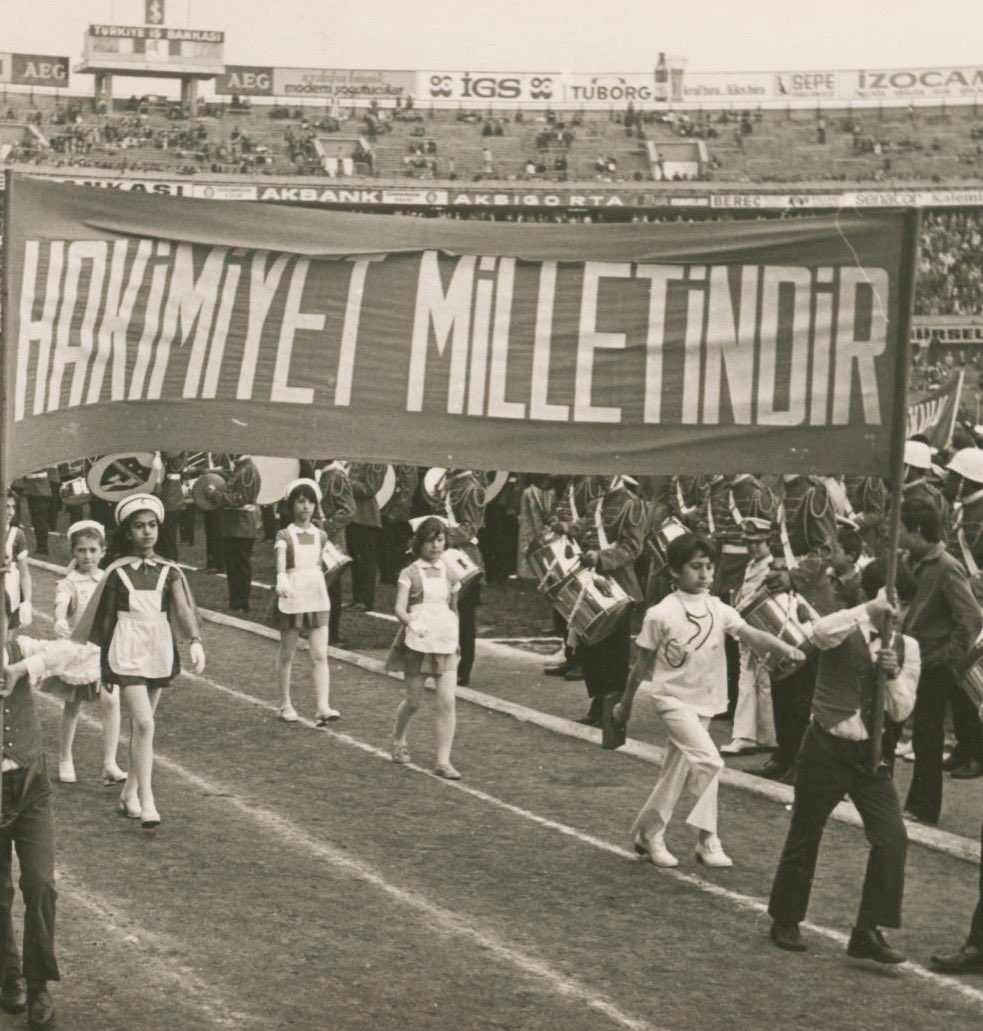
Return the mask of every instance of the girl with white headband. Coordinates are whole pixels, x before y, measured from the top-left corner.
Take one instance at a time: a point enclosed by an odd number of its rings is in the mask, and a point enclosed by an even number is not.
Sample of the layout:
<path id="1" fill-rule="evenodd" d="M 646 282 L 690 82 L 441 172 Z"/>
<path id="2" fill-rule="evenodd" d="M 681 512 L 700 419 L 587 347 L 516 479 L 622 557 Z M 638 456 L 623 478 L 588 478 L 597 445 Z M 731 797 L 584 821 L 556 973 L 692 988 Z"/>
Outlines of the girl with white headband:
<path id="1" fill-rule="evenodd" d="M 320 514 L 321 489 L 312 479 L 300 478 L 288 484 L 283 495 L 292 523 L 277 533 L 274 545 L 277 575 L 272 621 L 280 633 L 277 673 L 280 693 L 279 717 L 287 723 L 297 722 L 299 718 L 291 700 L 292 664 L 301 630 L 308 634 L 316 705 L 316 725 L 321 728 L 339 719 L 340 713 L 330 705 L 330 676 L 328 662 L 328 631 L 330 604 L 324 573 L 326 568 L 324 554 L 328 541 L 327 532 L 313 524 L 313 519 Z"/>
<path id="2" fill-rule="evenodd" d="M 127 775 L 117 765 L 117 752 L 120 730 L 120 693 L 114 689 L 101 686 L 101 658 L 99 649 L 90 642 L 78 646 L 75 657 L 44 683 L 43 689 L 63 700 L 58 771 L 59 782 L 71 784 L 77 781 L 73 757 L 73 746 L 81 703 L 99 698 L 103 719 L 103 784 L 110 785 L 123 782 Z M 86 606 L 105 574 L 98 566 L 105 549 L 105 531 L 101 524 L 92 520 L 79 520 L 68 528 L 68 541 L 73 557 L 65 577 L 57 584 L 54 608 L 54 630 L 59 637 L 68 638 Z"/>
<path id="3" fill-rule="evenodd" d="M 128 817 L 141 820 L 143 829 L 152 831 L 161 823 L 152 788 L 154 717 L 161 692 L 181 670 L 177 642 L 189 641 L 193 672 L 204 672 L 205 658 L 194 600 L 184 575 L 176 564 L 160 557 L 154 550 L 165 514 L 159 497 L 140 493 L 118 503 L 115 513 L 118 527 L 115 551 L 123 556 L 111 563 L 87 606 L 72 638 L 100 646 L 103 681 L 112 688 L 119 688 L 129 710 L 131 724 L 129 776 L 121 796 L 120 811 Z"/>

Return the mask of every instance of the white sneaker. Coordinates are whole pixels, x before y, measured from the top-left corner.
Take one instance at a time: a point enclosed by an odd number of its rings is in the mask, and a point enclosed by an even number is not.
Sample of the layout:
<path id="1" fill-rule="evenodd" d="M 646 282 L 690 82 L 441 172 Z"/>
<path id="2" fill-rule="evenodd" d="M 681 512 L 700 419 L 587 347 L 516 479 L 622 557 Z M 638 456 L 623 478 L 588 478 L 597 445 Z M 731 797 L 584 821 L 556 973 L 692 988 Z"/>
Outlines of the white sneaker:
<path id="1" fill-rule="evenodd" d="M 648 852 L 650 860 L 654 865 L 665 868 L 673 868 L 679 866 L 679 861 L 668 849 L 665 842 L 664 834 L 660 833 L 652 837 L 648 843 Z"/>
<path id="2" fill-rule="evenodd" d="M 896 757 L 909 762 L 914 762 L 915 757 L 912 743 L 909 741 L 898 745 L 895 752 Z"/>
<path id="3" fill-rule="evenodd" d="M 279 718 L 284 722 L 293 723 L 299 720 L 298 714 L 292 705 L 286 705 L 281 707 L 278 711 Z"/>
<path id="4" fill-rule="evenodd" d="M 733 866 L 733 861 L 724 851 L 719 837 L 713 835 L 702 841 L 698 842 L 696 849 L 696 857 L 698 861 L 709 867 L 720 868 L 728 868 Z"/>
<path id="5" fill-rule="evenodd" d="M 73 760 L 59 760 L 58 767 L 58 778 L 61 783 L 70 784 L 76 783 L 77 779 L 75 770 Z"/>
<path id="6" fill-rule="evenodd" d="M 720 747 L 719 750 L 720 754 L 725 755 L 737 756 L 745 754 L 750 754 L 758 751 L 758 746 L 757 742 L 749 739 L 740 738 L 736 738 L 730 742 Z"/>

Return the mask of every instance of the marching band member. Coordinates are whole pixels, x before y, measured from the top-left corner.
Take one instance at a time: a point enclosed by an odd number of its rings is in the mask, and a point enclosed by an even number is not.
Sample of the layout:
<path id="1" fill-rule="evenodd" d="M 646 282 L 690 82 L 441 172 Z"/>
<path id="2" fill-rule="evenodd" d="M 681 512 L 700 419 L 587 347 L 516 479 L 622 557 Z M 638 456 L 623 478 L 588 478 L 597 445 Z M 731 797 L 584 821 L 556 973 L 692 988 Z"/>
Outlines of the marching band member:
<path id="1" fill-rule="evenodd" d="M 341 551 L 347 554 L 347 529 L 355 512 L 355 502 L 347 472 L 342 463 L 330 458 L 320 471 L 318 480 L 322 496 L 321 502 L 324 518 L 322 524 L 331 542 Z M 340 624 L 343 599 L 341 577 L 336 577 L 328 589 L 330 608 L 328 627 L 328 644 L 342 646 L 348 642 L 342 642 L 340 635 Z"/>
<path id="2" fill-rule="evenodd" d="M 347 530 L 347 540 L 352 561 L 352 580 L 353 608 L 358 611 L 369 611 L 374 608 L 376 584 L 379 570 L 379 545 L 382 523 L 376 496 L 384 481 L 386 470 L 386 464 L 370 463 L 351 463 L 348 468 L 348 475 L 355 504 L 355 510 Z"/>
<path id="3" fill-rule="evenodd" d="M 181 672 L 177 641 L 189 640 L 194 673 L 203 673 L 205 663 L 195 602 L 183 573 L 177 565 L 159 557 L 154 551 L 164 513 L 160 499 L 150 494 L 136 494 L 120 502 L 115 509 L 118 526 L 113 552 L 119 556 L 106 568 L 106 574 L 96 588 L 71 638 L 78 642 L 90 641 L 101 648 L 103 684 L 120 691 L 128 706 L 131 720 L 129 773 L 120 802 L 120 813 L 140 821 L 145 830 L 152 831 L 161 823 L 152 788 L 153 750 L 155 711 L 162 691 Z"/>
<path id="4" fill-rule="evenodd" d="M 968 573 L 946 550 L 938 510 L 925 500 L 905 500 L 901 507 L 900 546 L 908 552 L 908 560 L 917 583 L 917 590 L 905 617 L 904 632 L 918 640 L 922 662 L 913 715 L 914 771 L 904 810 L 911 819 L 935 825 L 941 813 L 943 786 L 943 759 L 946 697 L 952 697 L 954 722 L 961 730 L 962 759 L 967 768 L 964 777 L 980 776 L 983 753 L 983 735 L 977 713 L 958 684 L 954 670 L 973 645 L 983 627 L 983 616 L 970 588 Z"/>
<path id="5" fill-rule="evenodd" d="M 61 722 L 58 778 L 61 783 L 75 783 L 77 779 L 73 759 L 73 746 L 81 703 L 99 698 L 103 724 L 103 757 L 102 780 L 107 786 L 126 780 L 126 774 L 118 767 L 117 754 L 120 730 L 120 693 L 100 685 L 101 669 L 99 648 L 87 643 L 77 646 L 77 654 L 44 683 L 43 690 L 62 699 L 64 703 Z M 54 630 L 59 637 L 68 638 L 104 574 L 99 565 L 104 553 L 104 532 L 101 524 L 93 520 L 83 520 L 70 525 L 67 536 L 73 557 L 66 576 L 57 583 L 54 608 Z"/>
<path id="6" fill-rule="evenodd" d="M 738 695 L 733 721 L 732 740 L 720 748 L 721 755 L 741 755 L 774 748 L 776 744 L 770 673 L 761 658 L 746 645 L 739 643 L 739 664 Z M 769 520 L 748 516 L 744 521 L 744 535 L 749 548 L 749 561 L 745 569 L 742 581 L 732 598 L 733 607 L 739 610 L 753 598 L 762 588 L 773 561 L 769 540 L 773 529 Z"/>
<path id="7" fill-rule="evenodd" d="M 162 557 L 177 562 L 179 557 L 178 545 L 180 524 L 180 517 L 186 508 L 182 480 L 182 474 L 185 464 L 186 452 L 160 452 L 164 475 L 159 485 L 154 491 L 163 503 L 166 518 L 162 525 L 158 550 Z"/>
<path id="8" fill-rule="evenodd" d="M 834 611 L 839 605 L 829 573 L 830 568 L 840 559 L 835 508 L 827 487 L 820 477 L 796 474 L 784 477 L 782 536 L 784 558 L 775 561 L 765 583 L 767 589 L 775 591 L 797 590 L 821 615 Z M 814 654 L 805 664 L 777 681 L 772 677 L 772 696 L 777 748 L 765 766 L 754 772 L 769 779 L 790 782 L 793 763 L 809 721 L 818 657 Z"/>
<path id="9" fill-rule="evenodd" d="M 828 614 L 812 624 L 812 636 L 820 655 L 810 723 L 797 759 L 792 818 L 774 881 L 768 911 L 773 920 L 770 937 L 778 947 L 791 951 L 804 951 L 798 924 L 805 918 L 823 831 L 831 812 L 846 793 L 855 803 L 871 846 L 857 919 L 847 947 L 848 956 L 890 964 L 904 963 L 905 956 L 887 943 L 879 927 L 900 927 L 907 838 L 899 800 L 887 762 L 875 770 L 869 766 L 878 670 L 887 678 L 884 705 L 887 718 L 899 724 L 912 710 L 920 667 L 919 649 L 915 639 L 892 632 L 888 641 L 883 640 L 876 620 L 886 615 L 894 624 L 897 613 L 880 592 L 885 583 L 885 567 L 879 560 L 867 565 L 862 575 L 861 605 Z M 899 594 L 910 599 L 914 584 L 904 585 L 904 569 L 899 577 Z"/>
<path id="10" fill-rule="evenodd" d="M 49 470 L 46 468 L 27 474 L 15 484 L 26 499 L 36 545 L 35 550 L 36 555 L 44 557 L 48 556 L 49 513 L 51 493 L 51 483 L 49 477 Z"/>
<path id="11" fill-rule="evenodd" d="M 542 474 L 530 474 L 520 500 L 519 513 L 519 536 L 516 567 L 519 578 L 528 580 L 535 579 L 535 574 L 529 565 L 527 555 L 530 550 L 534 550 L 542 532 L 546 527 L 555 505 L 556 497 L 554 489 L 549 485 L 550 478 Z"/>
<path id="12" fill-rule="evenodd" d="M 322 728 L 340 718 L 340 713 L 329 704 L 330 676 L 328 661 L 328 630 L 330 601 L 324 577 L 323 549 L 328 537 L 327 532 L 313 524 L 322 497 L 320 488 L 312 479 L 302 478 L 288 484 L 283 494 L 292 522 L 277 533 L 274 548 L 276 563 L 276 597 L 273 622 L 281 634 L 277 665 L 277 675 L 280 692 L 279 718 L 286 722 L 297 722 L 299 717 L 291 701 L 291 680 L 292 664 L 301 630 L 308 632 L 316 706 L 316 725 Z"/>
<path id="13" fill-rule="evenodd" d="M 257 501 L 261 484 L 260 474 L 250 455 L 241 454 L 236 457 L 232 473 L 227 483 L 222 486 L 216 484 L 208 485 L 208 496 L 221 504 L 222 518 L 223 559 L 228 584 L 229 612 L 245 614 L 249 613 L 252 576 L 251 560 L 254 544 L 261 531 L 261 523 Z"/>
<path id="14" fill-rule="evenodd" d="M 29 553 L 26 538 L 23 531 L 16 523 L 17 498 L 12 492 L 8 491 L 5 502 L 7 510 L 7 533 L 5 543 L 5 560 L 4 586 L 6 614 L 9 628 L 28 627 L 33 621 L 33 583 L 28 558 Z"/>
<path id="15" fill-rule="evenodd" d="M 445 521 L 438 516 L 425 518 L 418 526 L 411 541 L 415 560 L 400 572 L 394 611 L 402 625 L 393 643 L 386 665 L 387 670 L 404 672 L 406 694 L 397 711 L 391 750 L 393 763 L 404 764 L 411 761 L 406 735 L 411 720 L 422 702 L 426 678 L 431 675 L 435 680 L 437 700 L 436 729 L 437 775 L 449 780 L 461 780 L 461 775 L 450 762 L 456 726 L 455 684 L 459 653 L 459 632 L 457 614 L 458 584 L 453 582 L 444 563 L 439 560 L 446 543 Z"/>
<path id="16" fill-rule="evenodd" d="M 719 774 L 724 764 L 708 731 L 711 718 L 726 705 L 726 664 L 723 639 L 729 634 L 750 645 L 797 660 L 803 658 L 799 651 L 771 634 L 748 626 L 738 612 L 711 594 L 716 552 L 710 540 L 687 532 L 668 543 L 667 557 L 676 590 L 647 611 L 637 640 L 638 654 L 611 719 L 621 726 L 629 721 L 635 696 L 638 691 L 659 716 L 669 736 L 661 775 L 631 829 L 635 851 L 661 867 L 676 867 L 679 861 L 666 846 L 665 831 L 684 788 L 697 800 L 685 821 L 698 830 L 697 859 L 706 865 L 721 868 L 733 866 L 717 835 Z"/>
<path id="17" fill-rule="evenodd" d="M 381 510 L 382 529 L 379 558 L 380 562 L 380 577 L 383 583 L 396 584 L 399 573 L 405 563 L 407 550 L 412 534 L 409 524 L 411 509 L 419 478 L 417 467 L 412 465 L 396 464 L 394 468 L 396 481 L 393 493 Z"/>
<path id="18" fill-rule="evenodd" d="M 925 500 L 938 509 L 942 523 L 943 530 L 947 533 L 951 520 L 950 506 L 944 494 L 930 477 L 933 453 L 929 445 L 921 441 L 911 439 L 905 442 L 904 456 L 905 479 L 902 487 L 903 499 Z"/>
<path id="19" fill-rule="evenodd" d="M 636 603 L 643 600 L 634 565 L 641 551 L 646 520 L 645 505 L 633 489 L 637 484 L 633 477 L 616 475 L 609 478 L 605 492 L 591 500 L 583 517 L 574 523 L 559 523 L 556 528 L 574 537 L 582 548 L 581 564 L 615 580 Z M 630 606 L 607 636 L 595 644 L 578 643 L 577 650 L 590 702 L 589 711 L 579 722 L 594 726 L 601 726 L 614 698 L 621 693 L 628 673 L 630 650 Z"/>
<path id="20" fill-rule="evenodd" d="M 446 547 L 461 549 L 484 573 L 483 559 L 477 542 L 478 532 L 483 526 L 485 490 L 476 474 L 468 469 L 449 469 L 444 480 L 443 507 L 448 523 L 446 533 Z M 458 598 L 457 608 L 459 627 L 460 660 L 457 671 L 457 686 L 465 686 L 469 684 L 475 658 L 476 612 L 481 600 L 480 581 Z"/>

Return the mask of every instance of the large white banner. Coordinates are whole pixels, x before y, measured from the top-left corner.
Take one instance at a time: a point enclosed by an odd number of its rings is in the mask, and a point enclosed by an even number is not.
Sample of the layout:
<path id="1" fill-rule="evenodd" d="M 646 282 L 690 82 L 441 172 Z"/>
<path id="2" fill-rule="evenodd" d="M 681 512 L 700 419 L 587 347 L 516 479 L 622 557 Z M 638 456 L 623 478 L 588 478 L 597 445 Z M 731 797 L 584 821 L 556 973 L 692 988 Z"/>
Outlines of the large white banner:
<path id="1" fill-rule="evenodd" d="M 877 69 L 866 69 L 841 73 L 840 99 L 873 100 L 973 99 L 983 97 L 983 64 L 974 66 Z"/>

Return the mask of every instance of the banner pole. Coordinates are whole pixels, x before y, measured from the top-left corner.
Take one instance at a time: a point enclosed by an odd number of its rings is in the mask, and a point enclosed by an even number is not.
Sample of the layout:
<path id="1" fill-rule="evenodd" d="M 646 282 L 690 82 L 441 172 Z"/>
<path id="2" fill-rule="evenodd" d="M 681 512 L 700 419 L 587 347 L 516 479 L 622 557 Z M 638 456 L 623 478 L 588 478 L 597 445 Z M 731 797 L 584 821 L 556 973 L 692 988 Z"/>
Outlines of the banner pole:
<path id="1" fill-rule="evenodd" d="M 904 450 L 907 425 L 907 398 L 911 352 L 910 342 L 921 217 L 919 208 L 909 208 L 905 215 L 899 287 L 899 310 L 898 345 L 896 351 L 896 368 L 890 460 L 890 502 L 887 540 L 885 592 L 892 605 L 897 605 L 896 587 L 900 520 L 904 473 Z M 876 678 L 871 749 L 871 769 L 875 774 L 881 765 L 882 757 L 886 687 L 886 675 L 878 669 Z M 891 618 L 885 617 L 881 628 L 882 642 L 885 646 L 892 640 Z"/>
<path id="2" fill-rule="evenodd" d="M 9 488 L 7 466 L 8 431 L 7 418 L 7 378 L 6 373 L 8 338 L 12 310 L 11 295 L 11 262 L 13 257 L 9 245 L 11 218 L 11 193 L 13 178 L 13 170 L 7 169 L 4 174 L 3 222 L 0 279 L 0 295 L 2 307 L 0 326 L 0 486 L 3 496 L 0 506 L 0 542 L 3 548 L 2 564 L 4 568 L 3 587 L 5 615 L 0 621 L 0 653 L 4 668 L 7 664 L 6 571 L 7 558 L 6 547 L 8 528 L 6 496 Z M 3 698 L 0 698 L 0 758 L 2 758 L 2 742 L 5 735 Z M 2 769 L 0 769 L 0 817 L 2 817 Z"/>

